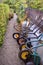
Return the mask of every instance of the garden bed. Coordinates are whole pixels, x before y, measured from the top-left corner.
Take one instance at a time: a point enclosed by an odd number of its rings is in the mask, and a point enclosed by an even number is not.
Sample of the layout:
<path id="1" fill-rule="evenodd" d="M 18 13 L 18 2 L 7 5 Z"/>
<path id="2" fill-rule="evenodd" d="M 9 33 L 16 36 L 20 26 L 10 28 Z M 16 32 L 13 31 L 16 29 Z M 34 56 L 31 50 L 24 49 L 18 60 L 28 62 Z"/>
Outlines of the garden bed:
<path id="1" fill-rule="evenodd" d="M 3 43 L 3 41 L 6 30 L 6 26 L 8 22 L 7 23 L 9 16 L 9 14 L 10 10 L 8 5 L 4 4 L 0 4 L 0 47 Z"/>

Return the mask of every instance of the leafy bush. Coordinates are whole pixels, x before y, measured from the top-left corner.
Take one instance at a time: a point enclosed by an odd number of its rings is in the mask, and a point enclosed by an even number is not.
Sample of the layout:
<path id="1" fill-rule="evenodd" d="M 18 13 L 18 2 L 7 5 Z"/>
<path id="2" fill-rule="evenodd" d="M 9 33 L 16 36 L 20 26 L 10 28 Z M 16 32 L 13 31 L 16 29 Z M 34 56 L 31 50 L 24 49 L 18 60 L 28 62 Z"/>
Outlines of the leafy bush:
<path id="1" fill-rule="evenodd" d="M 4 3 L 8 4 L 11 9 L 13 9 L 13 11 L 17 13 L 20 20 L 21 20 L 21 17 L 22 19 L 24 15 L 24 11 L 27 6 L 27 4 L 22 4 L 26 2 L 26 0 L 4 0 Z"/>
<path id="2" fill-rule="evenodd" d="M 10 10 L 8 5 L 4 4 L 0 4 L 0 45 L 2 45 L 4 37 L 4 36 L 6 30 L 6 26 L 8 22 L 7 22 L 9 15 Z"/>
<path id="3" fill-rule="evenodd" d="M 13 9 L 14 12 L 15 9 L 15 5 L 14 5 L 16 0 L 4 0 L 3 3 L 8 4 L 11 9 Z"/>
<path id="4" fill-rule="evenodd" d="M 14 13 L 13 9 L 10 9 L 9 18 L 7 19 L 11 20 L 13 18 L 14 14 Z"/>
<path id="5" fill-rule="evenodd" d="M 43 10 L 43 0 L 27 0 L 28 7 L 35 8 L 36 9 Z"/>
<path id="6" fill-rule="evenodd" d="M 11 9 L 13 9 L 13 11 L 17 13 L 20 21 L 25 15 L 24 12 L 26 7 L 27 9 L 27 7 L 31 8 L 29 7 L 41 10 L 43 10 L 43 0 L 4 0 L 4 3 L 8 4 Z"/>

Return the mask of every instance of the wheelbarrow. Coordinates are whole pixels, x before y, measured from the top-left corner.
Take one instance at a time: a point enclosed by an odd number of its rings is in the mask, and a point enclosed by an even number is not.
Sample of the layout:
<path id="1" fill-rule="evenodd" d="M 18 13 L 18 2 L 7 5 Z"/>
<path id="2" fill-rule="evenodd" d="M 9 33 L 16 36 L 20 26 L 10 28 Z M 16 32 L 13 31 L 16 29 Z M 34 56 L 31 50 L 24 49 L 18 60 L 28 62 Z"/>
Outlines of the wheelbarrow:
<path id="1" fill-rule="evenodd" d="M 28 62 L 31 62 L 35 65 L 40 65 L 40 61 L 41 59 L 37 52 L 38 51 L 32 51 L 32 49 L 36 49 L 42 46 L 43 46 L 43 44 L 41 44 L 30 48 L 29 47 L 25 47 L 25 49 L 21 50 L 19 54 L 20 59 L 22 59 L 25 63 L 26 65 L 30 63 Z"/>
<path id="2" fill-rule="evenodd" d="M 43 20 L 39 20 L 41 21 L 37 24 L 36 22 L 36 24 L 32 22 L 31 21 L 29 26 L 30 30 L 32 30 L 32 34 L 33 32 L 37 37 L 37 32 L 41 33 L 41 31 L 40 30 L 43 25 Z M 40 25 L 40 23 L 41 23 L 41 24 Z"/>
<path id="3" fill-rule="evenodd" d="M 20 45 L 21 42 L 26 40 L 23 39 L 27 37 L 27 34 L 33 34 L 36 35 L 36 37 L 31 37 L 31 38 L 36 38 L 37 37 L 37 38 L 41 36 L 40 29 L 41 28 L 41 25 L 39 26 L 40 22 L 36 25 L 31 22 L 30 22 L 32 25 L 30 25 L 30 27 L 28 26 L 28 31 L 26 30 L 26 27 L 25 30 L 22 30 L 21 33 L 15 33 L 13 34 L 13 38 L 16 39 L 18 43 Z M 38 28 L 37 26 L 39 26 Z M 31 28 L 29 29 L 29 28 Z M 32 31 L 31 31 L 32 30 Z M 28 32 L 28 33 L 27 32 Z M 38 33 L 38 34 L 37 34 Z M 40 34 L 39 34 L 40 33 Z"/>
<path id="4" fill-rule="evenodd" d="M 25 60 L 26 65 L 30 63 L 28 62 L 30 62 L 34 65 L 40 65 L 39 61 L 40 63 L 40 57 L 37 52 L 37 48 L 43 46 L 43 44 L 41 45 L 37 44 L 39 45 L 36 44 L 36 45 L 30 48 L 29 48 L 27 44 L 25 45 L 24 43 L 21 47 L 21 52 L 20 50 L 19 56 L 24 62 Z M 43 34 L 42 34 L 38 37 L 42 36 L 41 37 L 41 38 L 37 38 L 39 39 L 36 41 L 35 40 L 33 41 L 29 41 L 28 43 L 32 42 L 30 43 L 34 42 L 38 43 L 36 42 L 39 42 L 37 41 L 43 37 Z M 32 60 L 31 61 L 27 61 L 30 59 L 30 56 Z M 29 50 L 32 49 L 30 50 L 34 49 L 33 53 L 32 51 Z M 32 58 L 33 56 L 33 60 Z M 37 58 L 37 62 L 36 60 Z M 26 46 L 27 46 L 27 47 L 26 48 Z M 29 59 L 28 60 L 28 58 L 29 58 Z M 32 63 L 32 62 L 33 62 L 34 63 Z"/>
<path id="5" fill-rule="evenodd" d="M 29 42 L 30 47 L 31 46 L 31 42 L 37 42 L 40 41 L 41 38 L 42 38 L 43 35 L 42 33 L 39 36 L 36 37 L 36 36 L 32 36 L 32 35 L 34 35 L 34 33 L 33 34 L 28 33 L 28 37 L 22 37 L 18 39 L 18 42 L 20 45 L 25 44 L 26 42 Z M 31 35 L 30 38 L 29 35 Z M 30 39 L 33 39 L 30 41 Z M 32 37 L 31 37 L 32 36 Z"/>
<path id="6" fill-rule="evenodd" d="M 36 52 L 38 51 L 33 51 L 32 57 L 34 58 L 34 64 L 36 65 L 40 65 L 41 58 L 40 57 L 38 53 Z M 32 47 L 31 48 L 31 49 L 35 49 L 36 47 L 36 49 L 43 46 L 43 44 L 39 44 L 39 45 Z M 26 64 L 27 65 L 28 61 Z M 28 49 L 29 49 L 29 48 L 28 47 Z"/>
<path id="7" fill-rule="evenodd" d="M 13 33 L 13 38 L 17 40 L 22 39 L 23 41 L 23 38 L 27 37 L 27 34 L 34 34 L 36 32 L 32 33 L 34 32 L 31 32 L 31 30 L 30 30 L 26 28 L 23 30 L 22 29 L 20 34 L 20 32 L 18 33 Z M 14 29 L 19 30 L 17 28 Z M 15 25 L 15 27 L 16 27 L 16 26 Z M 32 28 L 33 28 L 33 27 L 32 26 Z M 27 32 L 27 30 L 28 30 L 28 31 Z M 19 42 L 19 41 L 18 40 L 18 42 Z M 30 31 L 30 32 L 29 32 L 29 31 Z"/>

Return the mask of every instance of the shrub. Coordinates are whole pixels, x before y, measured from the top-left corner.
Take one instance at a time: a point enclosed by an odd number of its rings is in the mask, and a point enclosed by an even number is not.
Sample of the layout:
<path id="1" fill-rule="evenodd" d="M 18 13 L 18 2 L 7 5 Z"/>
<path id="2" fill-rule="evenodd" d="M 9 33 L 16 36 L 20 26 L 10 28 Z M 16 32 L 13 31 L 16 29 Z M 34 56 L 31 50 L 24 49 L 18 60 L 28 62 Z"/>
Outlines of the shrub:
<path id="1" fill-rule="evenodd" d="M 0 6 L 0 45 L 2 45 L 5 33 L 6 29 L 6 26 L 8 22 L 7 22 L 9 15 L 10 10 L 8 5 L 4 4 L 1 3 Z"/>
<path id="2" fill-rule="evenodd" d="M 26 0 L 4 0 L 3 2 L 9 5 L 10 8 L 13 9 L 13 10 L 15 14 L 15 11 L 18 16 L 20 20 L 24 17 L 24 11 L 27 6 L 27 4 L 22 4 L 26 2 Z"/>
<path id="3" fill-rule="evenodd" d="M 9 18 L 9 20 L 13 18 L 14 14 L 14 13 L 13 9 L 10 9 Z"/>
<path id="4" fill-rule="evenodd" d="M 28 7 L 29 7 L 41 10 L 43 11 L 43 0 L 27 0 Z"/>

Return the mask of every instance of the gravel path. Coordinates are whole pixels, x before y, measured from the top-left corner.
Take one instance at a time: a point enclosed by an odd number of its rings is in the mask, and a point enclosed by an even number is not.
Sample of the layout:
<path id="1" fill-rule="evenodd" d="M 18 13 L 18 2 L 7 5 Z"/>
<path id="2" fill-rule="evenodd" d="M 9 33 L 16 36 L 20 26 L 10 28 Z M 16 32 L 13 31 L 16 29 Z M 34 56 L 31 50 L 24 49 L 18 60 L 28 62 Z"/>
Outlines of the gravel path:
<path id="1" fill-rule="evenodd" d="M 9 22 L 7 27 L 7 31 L 5 35 L 5 38 L 3 46 L 0 48 L 0 65 L 24 65 L 24 63 L 19 59 L 18 55 L 19 51 L 19 47 L 16 41 L 16 40 L 13 39 L 12 35 L 14 32 L 18 32 L 14 29 L 14 24 L 16 24 L 16 18 L 17 18 L 16 14 L 14 14 L 14 18 L 10 21 Z"/>

